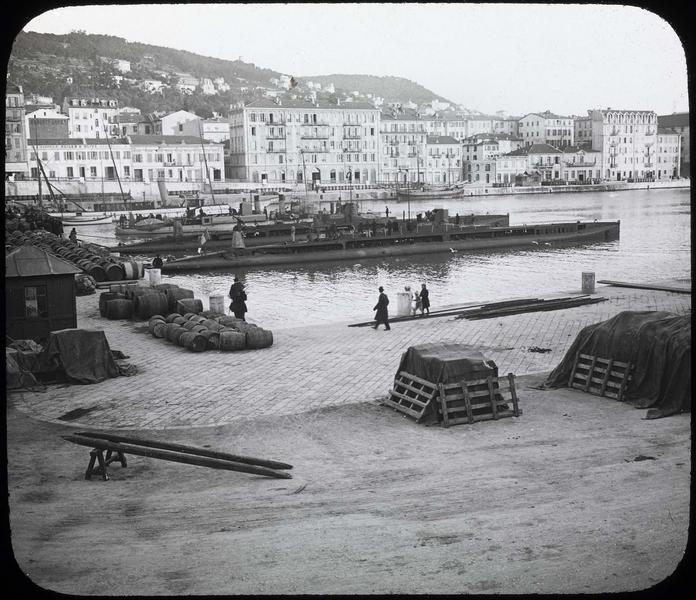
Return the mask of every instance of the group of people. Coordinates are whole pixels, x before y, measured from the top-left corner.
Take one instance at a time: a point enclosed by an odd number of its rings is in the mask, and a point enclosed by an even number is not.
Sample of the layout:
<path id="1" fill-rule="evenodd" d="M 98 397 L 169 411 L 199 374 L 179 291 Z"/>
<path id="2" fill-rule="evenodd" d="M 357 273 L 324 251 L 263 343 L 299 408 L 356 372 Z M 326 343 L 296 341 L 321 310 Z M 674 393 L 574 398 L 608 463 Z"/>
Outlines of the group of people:
<path id="1" fill-rule="evenodd" d="M 374 329 L 377 329 L 380 324 L 384 325 L 386 330 L 390 330 L 389 318 L 388 311 L 389 299 L 382 286 L 380 286 L 378 300 L 373 310 L 376 311 Z M 422 317 L 427 310 L 427 315 L 431 314 L 429 310 L 430 306 L 429 291 L 425 283 L 422 283 L 420 292 L 414 292 L 411 297 L 412 307 L 412 313 L 414 317 L 419 309 Z M 411 294 L 411 290 L 410 286 L 405 286 L 405 290 Z"/>

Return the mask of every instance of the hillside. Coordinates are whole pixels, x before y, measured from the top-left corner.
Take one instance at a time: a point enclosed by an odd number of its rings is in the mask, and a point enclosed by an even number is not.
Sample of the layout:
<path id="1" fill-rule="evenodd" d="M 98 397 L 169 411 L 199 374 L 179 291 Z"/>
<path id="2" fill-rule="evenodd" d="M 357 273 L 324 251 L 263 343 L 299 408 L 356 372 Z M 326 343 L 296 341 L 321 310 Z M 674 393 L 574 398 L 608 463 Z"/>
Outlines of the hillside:
<path id="1" fill-rule="evenodd" d="M 227 115 L 231 104 L 255 99 L 266 93 L 282 93 L 270 81 L 282 74 L 274 70 L 260 68 L 252 63 L 203 56 L 187 51 L 129 41 L 119 37 L 75 31 L 65 35 L 47 34 L 22 31 L 15 37 L 8 63 L 8 79 L 23 86 L 25 95 L 34 94 L 53 97 L 55 102 L 60 103 L 64 97 L 74 95 L 106 95 L 119 101 L 120 106 L 133 106 L 145 113 L 157 110 L 170 111 L 184 109 L 206 117 L 215 113 Z M 418 84 L 404 78 L 338 74 L 328 76 L 298 77 L 298 87 L 292 92 L 301 95 L 309 92 L 305 82 L 333 83 L 337 93 L 357 91 L 381 97 L 388 101 L 406 102 L 410 100 L 419 103 L 442 98 Z M 180 73 L 200 79 L 223 78 L 230 88 L 207 97 L 199 89 L 189 95 L 172 87 L 178 80 Z M 160 81 L 166 86 L 160 93 L 152 94 L 139 88 L 142 81 L 147 79 Z M 130 61 L 131 70 L 127 73 L 121 73 L 102 58 Z"/>
<path id="2" fill-rule="evenodd" d="M 384 98 L 386 102 L 395 101 L 406 102 L 410 100 L 418 104 L 429 102 L 436 99 L 449 102 L 444 98 L 436 94 L 419 84 L 404 78 L 391 76 L 378 76 L 358 74 L 353 75 L 347 74 L 335 74 L 323 76 L 302 76 L 299 80 L 317 82 L 323 85 L 333 83 L 336 89 L 349 92 L 358 91 L 364 94 L 371 93 L 377 96 Z"/>

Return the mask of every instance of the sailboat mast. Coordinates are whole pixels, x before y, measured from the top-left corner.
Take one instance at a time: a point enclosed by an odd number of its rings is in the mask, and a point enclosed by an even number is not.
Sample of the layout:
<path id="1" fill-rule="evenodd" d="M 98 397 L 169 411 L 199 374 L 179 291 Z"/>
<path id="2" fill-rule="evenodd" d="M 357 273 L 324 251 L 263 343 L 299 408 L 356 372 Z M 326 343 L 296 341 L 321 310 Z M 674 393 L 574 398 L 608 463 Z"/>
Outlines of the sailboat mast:
<path id="1" fill-rule="evenodd" d="M 216 204 L 212 182 L 210 179 L 210 175 L 207 160 L 205 149 L 203 142 L 203 135 L 201 127 L 201 122 L 199 119 L 198 125 L 199 129 L 200 139 L 203 156 L 206 172 L 211 191 L 211 195 L 214 206 Z"/>

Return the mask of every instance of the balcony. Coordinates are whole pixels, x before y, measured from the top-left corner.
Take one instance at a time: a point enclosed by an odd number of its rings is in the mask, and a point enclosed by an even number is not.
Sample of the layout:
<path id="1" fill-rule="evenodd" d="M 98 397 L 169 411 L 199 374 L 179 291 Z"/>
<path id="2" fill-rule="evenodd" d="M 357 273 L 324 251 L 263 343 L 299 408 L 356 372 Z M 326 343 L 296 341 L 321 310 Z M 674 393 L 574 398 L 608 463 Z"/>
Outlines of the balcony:
<path id="1" fill-rule="evenodd" d="M 268 153 L 284 153 L 286 152 L 286 148 L 269 148 L 271 147 L 267 148 L 264 150 Z"/>
<path id="2" fill-rule="evenodd" d="M 267 134 L 265 137 L 270 140 L 285 140 L 286 137 L 283 133 L 282 135 L 278 134 Z"/>
<path id="3" fill-rule="evenodd" d="M 566 167 L 575 168 L 592 167 L 596 165 L 596 161 L 590 162 L 576 162 L 564 161 L 564 163 Z"/>
<path id="4" fill-rule="evenodd" d="M 361 139 L 363 135 L 359 134 L 348 134 L 344 133 L 343 136 L 344 139 Z M 396 143 L 392 143 L 391 145 L 396 145 Z"/>
<path id="5" fill-rule="evenodd" d="M 323 140 L 329 139 L 329 135 L 327 134 L 302 134 L 300 137 L 301 139 L 318 140 L 322 139 Z"/>

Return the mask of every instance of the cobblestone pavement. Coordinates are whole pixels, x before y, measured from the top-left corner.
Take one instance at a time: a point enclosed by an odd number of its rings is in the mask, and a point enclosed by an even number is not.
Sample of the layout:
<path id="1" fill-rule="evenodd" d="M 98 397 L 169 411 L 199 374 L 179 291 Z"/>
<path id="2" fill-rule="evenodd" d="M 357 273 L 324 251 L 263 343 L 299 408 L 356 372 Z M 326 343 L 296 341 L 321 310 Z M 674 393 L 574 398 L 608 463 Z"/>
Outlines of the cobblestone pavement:
<path id="1" fill-rule="evenodd" d="M 444 341 L 474 345 L 497 364 L 500 372 L 521 375 L 551 370 L 559 362 L 581 328 L 609 318 L 624 310 L 659 310 L 682 314 L 691 308 L 691 295 L 666 292 L 598 286 L 597 294 L 607 298 L 606 302 L 559 311 L 539 312 L 475 321 L 445 317 L 392 324 L 391 331 L 347 327 L 347 323 L 274 330 L 274 345 L 267 349 L 236 352 L 209 351 L 197 354 L 149 334 L 143 322 L 109 321 L 99 316 L 97 295 L 77 298 L 79 328 L 103 329 L 112 349 L 122 351 L 139 370 L 136 376 L 111 379 L 96 385 L 52 385 L 44 392 L 14 392 L 8 397 L 15 407 L 37 419 L 53 421 L 77 408 L 88 410 L 81 418 L 61 424 L 110 429 L 156 429 L 220 425 L 243 419 L 275 415 L 290 415 L 324 407 L 375 400 L 386 395 L 403 351 L 413 344 Z M 552 349 L 546 353 L 528 352 L 533 346 Z"/>

